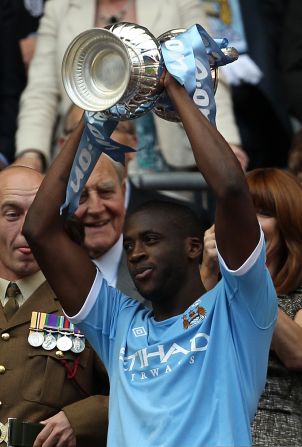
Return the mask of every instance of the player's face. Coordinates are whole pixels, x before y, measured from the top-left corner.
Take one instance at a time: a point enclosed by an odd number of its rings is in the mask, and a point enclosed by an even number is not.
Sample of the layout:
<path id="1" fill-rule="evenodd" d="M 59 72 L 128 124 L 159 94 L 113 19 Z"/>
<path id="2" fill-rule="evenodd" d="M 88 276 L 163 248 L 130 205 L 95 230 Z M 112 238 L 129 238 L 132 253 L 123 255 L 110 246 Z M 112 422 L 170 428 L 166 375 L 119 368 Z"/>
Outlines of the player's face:
<path id="1" fill-rule="evenodd" d="M 156 214 L 151 216 L 148 211 L 141 211 L 128 218 L 124 233 L 124 246 L 127 256 L 129 271 L 135 284 L 141 295 L 147 299 L 154 301 L 162 300 L 176 293 L 185 281 L 187 264 L 187 259 L 185 251 L 185 242 L 175 231 L 172 226 L 166 219 Z"/>

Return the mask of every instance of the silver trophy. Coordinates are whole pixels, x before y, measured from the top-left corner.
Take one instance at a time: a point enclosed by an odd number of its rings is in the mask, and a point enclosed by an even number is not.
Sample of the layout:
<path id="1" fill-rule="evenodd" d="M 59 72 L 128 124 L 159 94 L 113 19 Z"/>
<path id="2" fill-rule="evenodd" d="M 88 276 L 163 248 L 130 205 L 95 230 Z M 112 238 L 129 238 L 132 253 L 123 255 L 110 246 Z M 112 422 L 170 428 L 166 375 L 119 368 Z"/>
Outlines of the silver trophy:
<path id="1" fill-rule="evenodd" d="M 131 23 L 122 22 L 103 28 L 96 28 L 90 29 L 78 35 L 69 45 L 64 56 L 62 66 L 62 76 L 65 89 L 71 100 L 82 109 L 101 113 L 102 117 L 117 120 L 134 119 L 153 109 L 155 113 L 162 118 L 172 121 L 178 121 L 177 112 L 165 109 L 164 93 L 160 84 L 160 78 L 163 71 L 164 63 L 160 47 L 161 43 L 178 35 L 187 30 L 181 29 L 169 31 L 156 38 L 144 27 Z M 214 61 L 209 60 L 214 84 L 214 91 L 216 91 L 218 79 L 218 71 Z M 221 51 L 227 52 L 235 59 L 239 56 L 234 48 L 227 48 Z"/>

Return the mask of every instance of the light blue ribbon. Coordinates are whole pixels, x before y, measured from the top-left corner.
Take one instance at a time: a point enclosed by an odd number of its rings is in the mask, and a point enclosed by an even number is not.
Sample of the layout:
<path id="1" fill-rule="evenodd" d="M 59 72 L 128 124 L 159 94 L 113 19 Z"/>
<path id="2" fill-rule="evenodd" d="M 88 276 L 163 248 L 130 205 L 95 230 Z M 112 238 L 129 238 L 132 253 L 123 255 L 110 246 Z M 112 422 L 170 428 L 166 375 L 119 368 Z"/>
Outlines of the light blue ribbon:
<path id="1" fill-rule="evenodd" d="M 65 201 L 60 210 L 62 215 L 64 208 L 68 208 L 68 214 L 73 214 L 78 207 L 81 194 L 84 187 L 101 154 L 105 153 L 114 160 L 123 164 L 125 163 L 125 153 L 134 151 L 134 149 L 116 142 L 109 138 L 119 122 L 111 120 L 105 120 L 101 117 L 99 112 L 85 112 L 84 116 L 85 120 L 85 128 L 79 144 L 71 170 L 68 182 Z"/>
<path id="2" fill-rule="evenodd" d="M 174 38 L 165 42 L 161 46 L 162 52 L 165 64 L 168 71 L 181 85 L 183 85 L 201 112 L 208 118 L 212 125 L 216 126 L 215 120 L 216 116 L 216 107 L 214 98 L 213 83 L 209 61 L 217 66 L 226 65 L 234 60 L 223 53 L 220 48 L 226 48 L 228 43 L 227 39 L 219 39 L 215 40 L 199 25 L 193 25 L 185 32 L 180 34 Z M 174 108 L 166 95 L 164 99 L 166 108 L 171 110 Z"/>
<path id="3" fill-rule="evenodd" d="M 212 39 L 206 31 L 199 25 L 194 25 L 185 32 L 162 44 L 163 58 L 168 71 L 185 87 L 199 109 L 215 127 L 215 120 L 216 110 L 210 64 L 209 60 L 218 67 L 234 61 L 220 50 L 228 45 L 227 39 Z M 71 215 L 78 207 L 81 193 L 94 167 L 102 152 L 108 155 L 114 160 L 124 164 L 125 153 L 135 151 L 131 148 L 117 143 L 110 138 L 113 131 L 117 125 L 116 121 L 103 119 L 98 112 L 85 112 L 85 128 L 72 167 L 68 182 L 65 201 L 61 208 L 61 213 L 66 207 Z M 165 101 L 169 107 L 174 108 L 166 95 Z"/>

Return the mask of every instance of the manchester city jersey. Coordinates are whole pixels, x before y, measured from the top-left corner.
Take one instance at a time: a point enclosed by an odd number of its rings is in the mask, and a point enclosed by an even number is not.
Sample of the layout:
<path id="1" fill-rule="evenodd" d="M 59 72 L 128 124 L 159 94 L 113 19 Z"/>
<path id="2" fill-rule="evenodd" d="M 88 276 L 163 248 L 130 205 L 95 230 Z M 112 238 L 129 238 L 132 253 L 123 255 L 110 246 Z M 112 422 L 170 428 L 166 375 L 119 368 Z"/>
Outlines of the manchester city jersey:
<path id="1" fill-rule="evenodd" d="M 108 447 L 214 447 L 251 446 L 250 422 L 256 410 L 257 403 L 265 383 L 269 347 L 277 312 L 276 296 L 270 276 L 265 266 L 265 250 L 262 238 L 249 260 L 237 272 L 229 271 L 221 259 L 222 279 L 216 287 L 199 298 L 182 314 L 163 321 L 156 321 L 151 311 L 108 285 L 99 272 L 85 304 L 79 314 L 71 319 L 78 324 L 105 364 L 110 378 L 110 393 Z"/>

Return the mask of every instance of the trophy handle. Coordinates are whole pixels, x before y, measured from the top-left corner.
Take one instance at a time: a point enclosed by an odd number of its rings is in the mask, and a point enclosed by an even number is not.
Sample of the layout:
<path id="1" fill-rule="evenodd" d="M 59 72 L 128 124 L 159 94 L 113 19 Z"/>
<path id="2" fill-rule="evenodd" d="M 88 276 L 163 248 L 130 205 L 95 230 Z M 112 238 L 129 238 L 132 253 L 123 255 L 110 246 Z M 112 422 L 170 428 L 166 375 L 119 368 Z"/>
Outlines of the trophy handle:
<path id="1" fill-rule="evenodd" d="M 156 103 L 153 110 L 156 115 L 163 119 L 173 122 L 179 122 L 180 119 L 176 111 L 168 106 L 167 108 L 166 94 L 164 91 Z M 168 40 L 172 39 L 185 32 L 187 30 L 184 28 L 179 28 L 167 31 L 161 35 L 157 38 L 160 44 Z M 213 82 L 213 90 L 215 95 L 218 86 L 219 78 L 219 72 L 218 67 L 213 58 L 209 61 L 211 69 L 211 74 Z M 236 49 L 232 47 L 222 48 L 221 50 L 225 55 L 233 58 L 234 60 L 238 58 L 238 53 Z"/>

